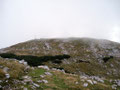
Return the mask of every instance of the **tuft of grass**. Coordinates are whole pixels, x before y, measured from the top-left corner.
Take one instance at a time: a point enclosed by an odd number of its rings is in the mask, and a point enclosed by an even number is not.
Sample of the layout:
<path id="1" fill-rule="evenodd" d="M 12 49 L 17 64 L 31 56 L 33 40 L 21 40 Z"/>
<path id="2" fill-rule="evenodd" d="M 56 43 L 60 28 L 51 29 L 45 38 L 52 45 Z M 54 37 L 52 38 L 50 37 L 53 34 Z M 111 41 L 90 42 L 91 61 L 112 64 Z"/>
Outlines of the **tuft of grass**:
<path id="1" fill-rule="evenodd" d="M 5 77 L 5 73 L 1 68 L 0 70 L 0 78 L 1 78 Z"/>
<path id="2" fill-rule="evenodd" d="M 8 60 L 1 58 L 0 59 L 0 64 L 3 68 L 0 69 L 0 77 L 4 77 L 6 75 L 3 75 L 7 72 L 4 72 L 3 69 L 4 67 L 8 67 L 9 69 L 7 73 L 9 73 L 10 74 L 10 78 L 17 78 L 21 77 L 24 73 L 25 66 L 23 64 L 19 64 L 19 62 L 17 61 L 11 60 L 13 59 Z"/>
<path id="3" fill-rule="evenodd" d="M 36 70 L 31 70 L 28 75 L 34 77 L 40 77 L 40 75 L 42 75 L 47 71 L 45 69 L 39 68 L 34 69 Z"/>

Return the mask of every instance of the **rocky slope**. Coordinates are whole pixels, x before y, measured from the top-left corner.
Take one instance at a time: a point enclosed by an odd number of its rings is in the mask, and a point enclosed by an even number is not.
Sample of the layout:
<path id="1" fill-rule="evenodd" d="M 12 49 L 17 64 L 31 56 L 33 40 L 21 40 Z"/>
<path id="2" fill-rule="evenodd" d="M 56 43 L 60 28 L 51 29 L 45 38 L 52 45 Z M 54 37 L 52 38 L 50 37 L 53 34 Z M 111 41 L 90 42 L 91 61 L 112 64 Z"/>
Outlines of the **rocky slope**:
<path id="1" fill-rule="evenodd" d="M 67 73 L 63 70 L 58 69 L 54 68 L 49 68 L 48 66 L 44 65 L 45 66 L 41 65 L 36 67 L 30 67 L 24 60 L 20 61 L 15 59 L 5 59 L 0 57 L 0 89 L 3 90 L 82 90 L 80 89 L 85 90 L 108 90 L 119 89 L 120 87 L 120 79 L 108 79 L 101 77 L 97 76 L 79 75 Z"/>
<path id="2" fill-rule="evenodd" d="M 119 88 L 120 70 L 120 44 L 118 43 L 106 40 L 95 39 L 85 38 L 70 38 L 66 39 L 41 39 L 33 40 L 17 44 L 7 48 L 3 49 L 0 50 L 1 54 L 0 55 L 4 58 L 15 58 L 21 60 L 23 59 L 29 63 L 30 62 L 38 63 L 36 67 L 40 65 L 46 65 L 50 68 L 50 72 L 55 73 L 53 74 L 57 75 L 57 71 L 52 71 L 53 69 L 63 71 L 63 76 L 66 77 L 64 80 L 67 86 L 63 86 L 67 88 L 65 89 L 72 88 L 67 82 L 68 81 L 69 82 L 72 80 L 65 80 L 69 77 L 70 78 L 72 79 L 76 74 L 76 78 L 73 79 L 77 80 L 74 82 L 74 85 L 72 81 L 71 83 L 73 86 L 73 88 L 80 88 L 96 89 L 94 88 L 100 89 L 104 89 L 108 90 L 114 88 Z M 9 56 L 9 57 L 2 54 L 3 53 L 7 54 L 9 53 L 14 54 L 13 56 Z M 48 80 L 54 79 L 52 78 L 54 77 L 49 78 L 47 81 L 51 82 L 49 83 L 55 83 Z M 95 82 L 99 83 L 100 84 L 96 86 L 95 87 Z M 69 56 L 69 58 L 65 58 L 65 55 Z M 53 88 L 58 87 L 55 85 L 53 85 Z M 34 63 L 30 63 L 31 66 Z M 74 75 L 70 77 L 69 76 L 69 75 Z M 100 85 L 104 85 L 102 86 L 98 86 Z M 67 73 L 68 77 L 66 76 Z M 62 88 L 59 89 L 62 90 Z M 43 82 L 45 81 L 40 81 Z M 104 88 L 99 88 L 102 87 Z"/>

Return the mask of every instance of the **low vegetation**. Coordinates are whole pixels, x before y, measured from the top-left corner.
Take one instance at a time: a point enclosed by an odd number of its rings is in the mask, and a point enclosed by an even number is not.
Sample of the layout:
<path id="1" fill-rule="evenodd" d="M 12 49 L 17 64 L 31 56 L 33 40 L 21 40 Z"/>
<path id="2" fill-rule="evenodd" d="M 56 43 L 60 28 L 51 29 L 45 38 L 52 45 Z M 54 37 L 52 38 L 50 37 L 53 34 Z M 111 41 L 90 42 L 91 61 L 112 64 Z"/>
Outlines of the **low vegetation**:
<path id="1" fill-rule="evenodd" d="M 0 57 L 1 55 L 0 62 L 0 79 L 3 82 L 0 81 L 0 84 L 4 90 L 10 90 L 5 88 L 9 87 L 13 89 L 11 90 L 28 90 L 61 90 L 106 90 L 119 89 L 120 87 L 120 69 L 119 71 L 120 65 L 120 44 L 118 43 L 113 42 L 105 40 L 100 40 L 84 38 L 80 39 L 72 38 L 70 39 L 54 39 L 46 40 L 48 39 L 37 40 L 33 40 L 15 45 L 1 50 Z M 49 67 L 49 69 L 45 68 Z M 16 84 L 13 83 L 15 82 Z"/>

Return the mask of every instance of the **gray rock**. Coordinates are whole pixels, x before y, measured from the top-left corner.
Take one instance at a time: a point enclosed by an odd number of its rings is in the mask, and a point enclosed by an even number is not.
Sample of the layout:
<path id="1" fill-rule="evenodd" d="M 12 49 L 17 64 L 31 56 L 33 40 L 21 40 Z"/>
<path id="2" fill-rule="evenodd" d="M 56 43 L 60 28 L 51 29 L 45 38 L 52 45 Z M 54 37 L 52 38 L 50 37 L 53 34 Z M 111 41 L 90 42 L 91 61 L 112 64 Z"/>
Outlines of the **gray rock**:
<path id="1" fill-rule="evenodd" d="M 88 83 L 84 83 L 83 86 L 83 87 L 87 87 L 88 85 Z"/>
<path id="2" fill-rule="evenodd" d="M 97 76 L 94 76 L 91 78 L 99 82 L 104 83 L 104 80 L 101 78 Z"/>
<path id="3" fill-rule="evenodd" d="M 40 83 L 44 82 L 41 80 L 36 81 L 39 83 Z"/>
<path id="4" fill-rule="evenodd" d="M 79 82 L 75 82 L 75 84 L 79 84 Z"/>
<path id="5" fill-rule="evenodd" d="M 93 81 L 93 84 L 97 84 L 97 81 Z"/>
<path id="6" fill-rule="evenodd" d="M 117 89 L 117 85 L 113 84 L 115 85 L 112 85 L 112 89 L 116 89 L 115 90 Z"/>
<path id="7" fill-rule="evenodd" d="M 40 80 L 36 82 L 40 83 L 48 83 L 48 81 L 46 80 Z"/>
<path id="8" fill-rule="evenodd" d="M 81 79 L 87 79 L 89 77 L 84 76 L 80 76 Z"/>
<path id="9" fill-rule="evenodd" d="M 23 90 L 29 90 L 27 88 L 23 88 Z"/>
<path id="10" fill-rule="evenodd" d="M 30 82 L 28 83 L 33 83 L 33 82 L 30 76 L 23 76 L 24 82 L 25 83 Z"/>
<path id="11" fill-rule="evenodd" d="M 42 68 L 48 70 L 50 70 L 48 66 L 38 66 L 38 68 Z"/>
<path id="12" fill-rule="evenodd" d="M 4 81 L 0 80 L 0 84 L 1 83 Z"/>
<path id="13" fill-rule="evenodd" d="M 7 73 L 9 69 L 8 67 L 4 67 L 3 70 L 6 74 Z"/>
<path id="14" fill-rule="evenodd" d="M 44 75 L 40 75 L 41 78 L 44 78 Z"/>
<path id="15" fill-rule="evenodd" d="M 117 85 L 120 86 L 120 80 L 118 80 Z"/>
<path id="16" fill-rule="evenodd" d="M 45 75 L 47 75 L 51 76 L 52 74 L 49 72 L 45 72 Z"/>
<path id="17" fill-rule="evenodd" d="M 28 65 L 27 62 L 26 62 L 23 60 L 19 61 L 20 64 Z"/>
<path id="18" fill-rule="evenodd" d="M 48 83 L 48 81 L 46 80 L 41 80 L 45 83 Z"/>
<path id="19" fill-rule="evenodd" d="M 0 87 L 1 88 L 2 88 L 1 84 Z"/>
<path id="20" fill-rule="evenodd" d="M 10 74 L 5 74 L 6 78 L 10 78 Z"/>
<path id="21" fill-rule="evenodd" d="M 34 83 L 32 84 L 36 87 L 40 87 L 38 84 Z"/>
<path id="22" fill-rule="evenodd" d="M 90 80 L 88 80 L 86 81 L 93 85 L 93 82 Z"/>

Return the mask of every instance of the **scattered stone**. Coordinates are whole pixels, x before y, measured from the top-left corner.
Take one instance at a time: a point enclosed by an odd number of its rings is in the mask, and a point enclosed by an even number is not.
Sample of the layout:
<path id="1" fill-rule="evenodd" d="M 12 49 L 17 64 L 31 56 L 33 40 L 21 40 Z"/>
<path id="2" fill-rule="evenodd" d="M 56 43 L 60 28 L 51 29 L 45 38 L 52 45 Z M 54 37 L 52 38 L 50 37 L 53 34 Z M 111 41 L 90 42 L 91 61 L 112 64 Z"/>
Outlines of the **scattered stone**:
<path id="1" fill-rule="evenodd" d="M 112 64 L 109 65 L 112 67 L 114 67 L 114 65 Z"/>
<path id="2" fill-rule="evenodd" d="M 48 81 L 46 80 L 41 80 L 45 83 L 48 83 Z"/>
<path id="3" fill-rule="evenodd" d="M 79 84 L 79 82 L 75 82 L 75 84 Z"/>
<path id="4" fill-rule="evenodd" d="M 20 64 L 28 65 L 27 62 L 26 62 L 23 60 L 19 61 Z"/>
<path id="5" fill-rule="evenodd" d="M 113 80 L 111 79 L 109 80 L 110 84 Z"/>
<path id="6" fill-rule="evenodd" d="M 1 84 L 0 87 L 1 88 L 2 88 Z"/>
<path id="7" fill-rule="evenodd" d="M 83 87 L 87 87 L 88 85 L 88 83 L 84 83 L 83 86 Z"/>
<path id="8" fill-rule="evenodd" d="M 93 82 L 90 80 L 88 80 L 86 81 L 93 85 Z"/>
<path id="9" fill-rule="evenodd" d="M 112 85 L 112 89 L 115 89 L 116 90 L 117 88 L 116 89 L 117 85 L 113 84 L 115 85 Z"/>
<path id="10" fill-rule="evenodd" d="M 42 68 L 48 70 L 50 70 L 48 66 L 38 66 L 38 68 Z"/>
<path id="11" fill-rule="evenodd" d="M 44 75 L 40 75 L 41 78 L 44 78 Z"/>
<path id="12" fill-rule="evenodd" d="M 5 74 L 6 78 L 10 78 L 10 75 L 9 74 Z"/>
<path id="13" fill-rule="evenodd" d="M 52 75 L 50 72 L 45 72 L 45 75 L 53 76 Z"/>
<path id="14" fill-rule="evenodd" d="M 81 79 L 87 79 L 87 77 L 85 76 L 80 76 Z"/>
<path id="15" fill-rule="evenodd" d="M 1 83 L 4 81 L 0 80 L 0 84 Z"/>
<path id="16" fill-rule="evenodd" d="M 30 77 L 28 76 L 23 76 L 24 79 L 28 79 Z"/>
<path id="17" fill-rule="evenodd" d="M 117 85 L 120 86 L 120 80 L 118 80 Z"/>
<path id="18" fill-rule="evenodd" d="M 22 89 L 25 90 L 29 90 L 26 88 Z"/>
<path id="19" fill-rule="evenodd" d="M 97 84 L 97 81 L 93 81 L 93 84 Z"/>
<path id="20" fill-rule="evenodd" d="M 4 67 L 0 65 L 0 68 L 2 68 Z"/>
<path id="21" fill-rule="evenodd" d="M 30 76 L 23 76 L 24 82 L 25 83 L 30 82 L 28 83 L 33 83 L 33 82 Z"/>
<path id="22" fill-rule="evenodd" d="M 30 68 L 33 70 L 36 68 L 32 67 Z"/>
<path id="23" fill-rule="evenodd" d="M 98 77 L 99 76 L 94 76 L 91 78 L 99 82 L 104 83 L 104 80 L 103 79 Z"/>
<path id="24" fill-rule="evenodd" d="M 46 80 L 40 80 L 36 82 L 41 83 L 45 83 L 45 84 L 49 82 Z"/>
<path id="25" fill-rule="evenodd" d="M 86 80 L 82 79 L 80 80 L 83 82 Z"/>
<path id="26" fill-rule="evenodd" d="M 58 70 L 56 68 L 52 68 L 53 72 L 54 71 Z"/>
<path id="27" fill-rule="evenodd" d="M 7 73 L 9 69 L 8 67 L 4 67 L 3 70 L 6 74 Z"/>
<path id="28" fill-rule="evenodd" d="M 32 84 L 36 87 L 40 87 L 38 84 L 34 83 Z"/>
<path id="29" fill-rule="evenodd" d="M 40 80 L 36 82 L 41 83 L 44 81 Z"/>

